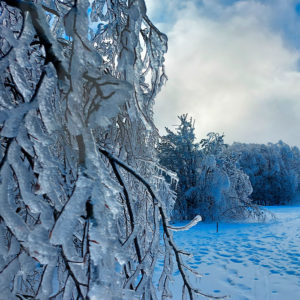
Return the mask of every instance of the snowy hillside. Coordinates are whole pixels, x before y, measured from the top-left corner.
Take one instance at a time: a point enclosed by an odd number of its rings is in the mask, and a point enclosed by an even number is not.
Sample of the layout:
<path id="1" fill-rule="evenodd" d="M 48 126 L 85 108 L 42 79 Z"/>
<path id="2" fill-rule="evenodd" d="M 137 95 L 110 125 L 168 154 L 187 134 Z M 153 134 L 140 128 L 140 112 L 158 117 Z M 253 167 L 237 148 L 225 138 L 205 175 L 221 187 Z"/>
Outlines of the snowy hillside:
<path id="1" fill-rule="evenodd" d="M 198 279 L 197 285 L 203 292 L 218 296 L 230 295 L 232 300 L 265 300 L 300 299 L 300 206 L 297 207 L 272 207 L 268 209 L 274 213 L 276 220 L 261 224 L 219 224 L 219 232 L 216 234 L 216 224 L 209 224 L 201 223 L 186 232 L 175 232 L 174 237 L 179 247 L 190 252 L 194 255 L 189 261 L 189 266 L 204 276 Z M 170 287 L 175 300 L 181 299 L 181 291 L 182 285 L 177 271 L 174 283 Z"/>

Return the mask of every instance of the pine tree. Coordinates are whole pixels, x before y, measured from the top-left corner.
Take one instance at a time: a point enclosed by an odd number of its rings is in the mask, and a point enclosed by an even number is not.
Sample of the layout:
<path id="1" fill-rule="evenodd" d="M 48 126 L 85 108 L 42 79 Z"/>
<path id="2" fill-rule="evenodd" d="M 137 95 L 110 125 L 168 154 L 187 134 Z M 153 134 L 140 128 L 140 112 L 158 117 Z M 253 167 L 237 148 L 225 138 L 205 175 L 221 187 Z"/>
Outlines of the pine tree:
<path id="1" fill-rule="evenodd" d="M 172 170 L 177 174 L 179 182 L 176 189 L 177 195 L 177 201 L 176 201 L 173 214 L 175 218 L 187 217 L 187 212 L 192 204 L 193 206 L 193 199 L 185 199 L 185 192 L 196 185 L 197 177 L 197 169 L 199 162 L 199 144 L 195 142 L 194 123 L 191 117 L 189 119 L 187 113 L 178 117 L 180 122 L 176 129 L 176 133 L 167 128 L 166 127 L 167 135 L 163 136 L 158 147 L 160 163 L 168 169 Z"/>

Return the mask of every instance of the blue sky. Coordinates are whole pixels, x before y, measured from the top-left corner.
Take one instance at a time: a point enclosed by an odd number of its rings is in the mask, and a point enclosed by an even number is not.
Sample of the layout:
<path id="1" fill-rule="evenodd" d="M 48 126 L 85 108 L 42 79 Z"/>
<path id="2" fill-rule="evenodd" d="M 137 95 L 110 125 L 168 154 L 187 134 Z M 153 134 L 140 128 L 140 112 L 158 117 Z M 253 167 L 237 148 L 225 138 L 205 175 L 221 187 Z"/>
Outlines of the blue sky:
<path id="1" fill-rule="evenodd" d="M 225 133 L 227 144 L 234 141 L 264 143 L 281 140 L 292 145 L 300 146 L 300 1 L 288 0 L 184 0 L 146 0 L 149 16 L 160 29 L 169 36 L 169 49 L 166 59 L 166 69 L 169 80 L 156 100 L 155 113 L 156 123 L 162 134 L 165 126 L 172 128 L 177 122 L 177 114 L 188 113 L 196 119 L 196 135 L 201 138 L 211 131 Z"/>

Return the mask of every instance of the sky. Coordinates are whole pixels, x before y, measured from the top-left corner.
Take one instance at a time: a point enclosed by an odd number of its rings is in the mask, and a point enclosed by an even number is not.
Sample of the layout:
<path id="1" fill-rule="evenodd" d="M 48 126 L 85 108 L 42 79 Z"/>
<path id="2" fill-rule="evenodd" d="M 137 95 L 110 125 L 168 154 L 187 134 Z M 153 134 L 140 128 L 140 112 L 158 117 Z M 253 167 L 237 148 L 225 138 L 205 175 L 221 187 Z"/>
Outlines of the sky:
<path id="1" fill-rule="evenodd" d="M 249 143 L 275 143 L 281 140 L 292 146 L 300 146 L 300 1 L 288 0 L 146 0 L 149 17 L 160 30 L 167 34 L 169 41 L 169 48 L 165 61 L 168 82 L 157 97 L 154 110 L 155 122 L 163 136 L 165 126 L 174 130 L 178 121 L 177 116 L 186 113 L 195 119 L 195 131 L 198 139 L 204 138 L 208 132 L 225 133 L 225 142 L 230 144 L 235 141 Z"/>

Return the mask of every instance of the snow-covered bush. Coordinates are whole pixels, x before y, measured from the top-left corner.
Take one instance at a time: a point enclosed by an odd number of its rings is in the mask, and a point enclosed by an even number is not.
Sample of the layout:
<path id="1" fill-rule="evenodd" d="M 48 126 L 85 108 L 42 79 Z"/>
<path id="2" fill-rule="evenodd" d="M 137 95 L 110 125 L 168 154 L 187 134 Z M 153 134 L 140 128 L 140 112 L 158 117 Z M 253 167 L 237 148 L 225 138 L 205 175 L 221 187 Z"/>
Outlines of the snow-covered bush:
<path id="1" fill-rule="evenodd" d="M 190 218 L 195 214 L 201 214 L 201 215 L 205 221 L 214 220 L 218 220 L 222 212 L 227 206 L 224 196 L 230 187 L 230 183 L 229 178 L 226 172 L 217 164 L 216 157 L 211 154 L 206 154 L 201 161 L 201 165 L 198 170 L 196 186 L 188 190 L 185 194 L 185 199 L 190 199 L 191 197 L 194 199 L 193 204 L 189 207 L 188 214 Z"/>

